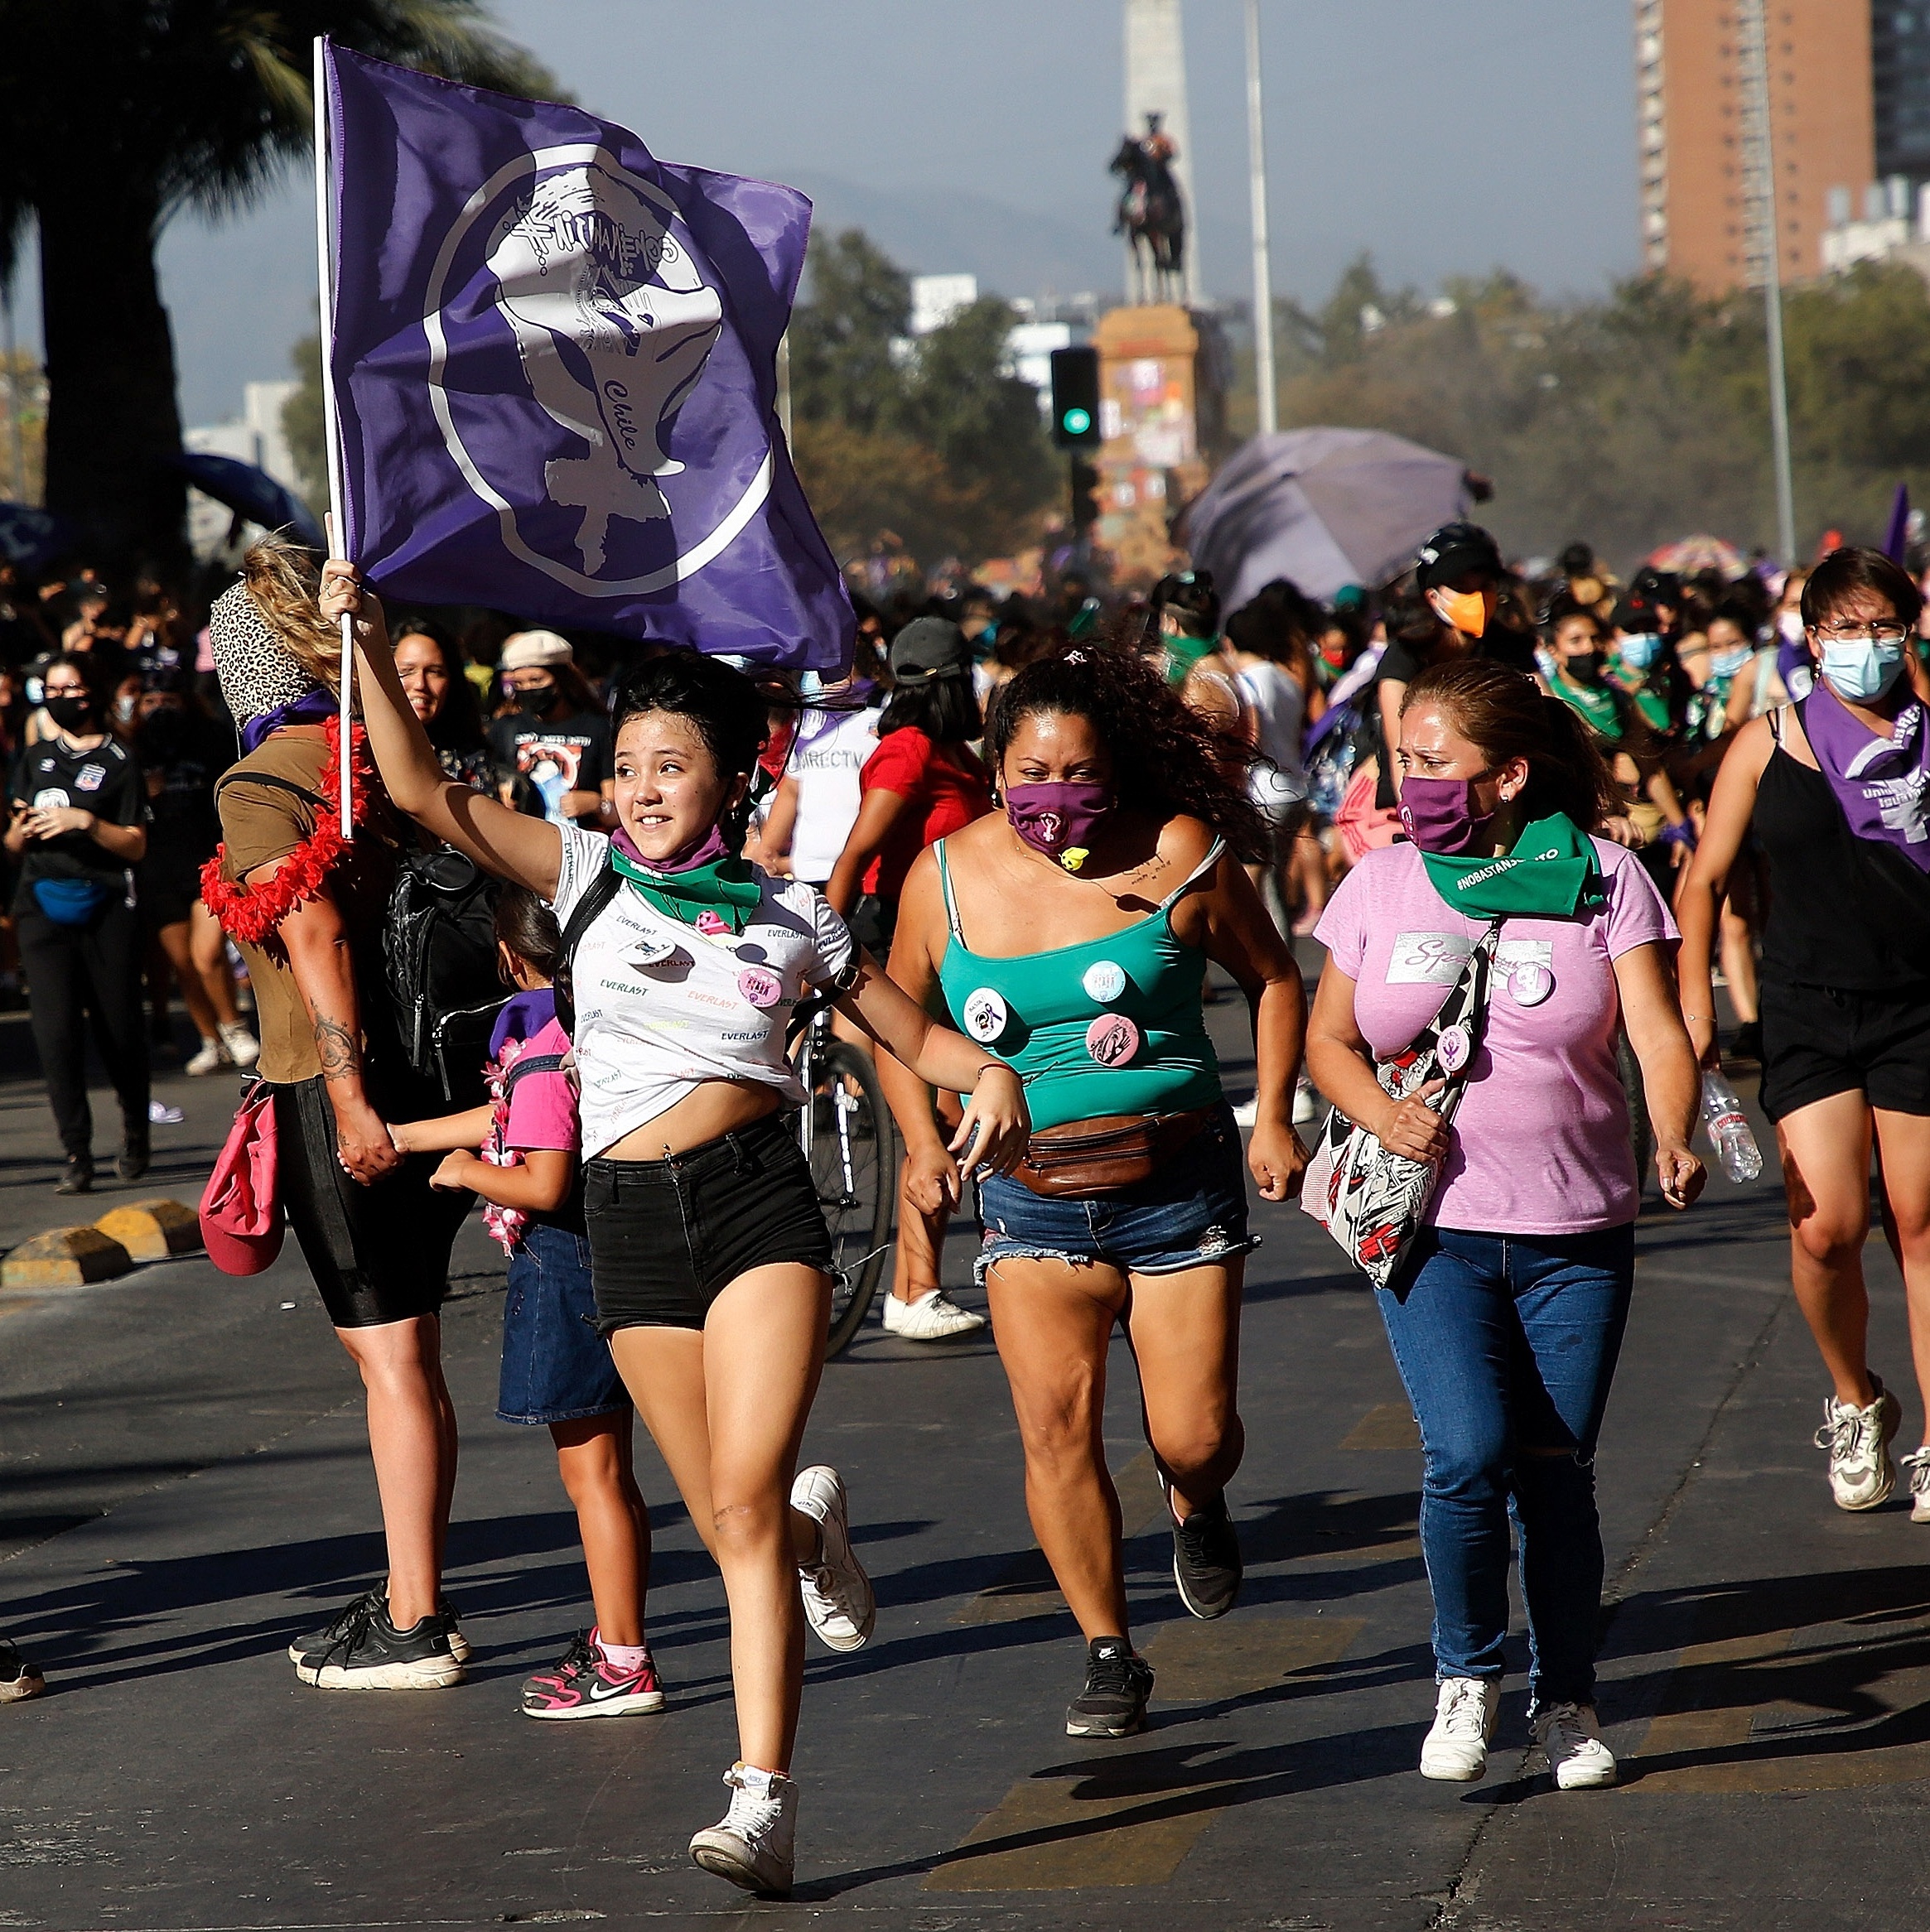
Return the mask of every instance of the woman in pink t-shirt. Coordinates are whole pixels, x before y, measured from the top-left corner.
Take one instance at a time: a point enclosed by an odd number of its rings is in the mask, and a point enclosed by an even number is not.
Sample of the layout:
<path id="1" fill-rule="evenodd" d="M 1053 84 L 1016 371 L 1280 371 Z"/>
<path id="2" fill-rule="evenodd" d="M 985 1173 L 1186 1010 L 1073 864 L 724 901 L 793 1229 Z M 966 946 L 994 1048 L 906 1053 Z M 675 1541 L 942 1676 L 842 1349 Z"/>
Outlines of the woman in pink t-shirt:
<path id="1" fill-rule="evenodd" d="M 1309 1027 L 1308 1066 L 1321 1091 L 1397 1154 L 1440 1164 L 1440 1182 L 1406 1265 L 1377 1298 L 1425 1445 L 1421 1536 L 1435 1607 L 1436 1715 L 1420 1756 L 1423 1775 L 1467 1781 L 1481 1776 L 1498 1706 L 1507 1628 L 1510 1506 L 1520 1526 L 1534 1733 L 1560 1788 L 1613 1783 L 1615 1761 L 1599 1737 L 1594 1704 L 1595 1633 L 1604 1566 L 1591 1465 L 1632 1293 L 1638 1188 L 1615 1043 L 1624 1028 L 1643 1068 L 1664 1200 L 1682 1208 L 1700 1194 L 1705 1173 L 1688 1145 L 1698 1091 L 1696 1059 L 1675 1000 L 1669 951 L 1677 937 L 1666 907 L 1631 852 L 1590 833 L 1620 802 L 1608 771 L 1571 711 L 1506 665 L 1465 658 L 1422 672 L 1405 693 L 1397 762 L 1405 841 L 1365 855 L 1336 891 L 1316 931 L 1329 951 Z M 1421 1097 L 1395 1103 L 1377 1082 L 1374 1063 L 1403 1050 L 1435 1016 L 1484 932 L 1500 920 L 1487 1016 L 1451 1129 Z"/>

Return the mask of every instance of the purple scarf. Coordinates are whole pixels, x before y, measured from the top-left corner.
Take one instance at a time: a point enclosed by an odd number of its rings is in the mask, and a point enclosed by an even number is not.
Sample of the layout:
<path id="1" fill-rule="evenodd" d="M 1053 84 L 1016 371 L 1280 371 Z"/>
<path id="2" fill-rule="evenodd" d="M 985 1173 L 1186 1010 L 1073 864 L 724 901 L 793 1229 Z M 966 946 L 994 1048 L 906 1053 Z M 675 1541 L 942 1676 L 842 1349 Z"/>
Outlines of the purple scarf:
<path id="1" fill-rule="evenodd" d="M 324 687 L 317 687 L 290 703 L 258 714 L 240 725 L 239 731 L 244 754 L 252 754 L 273 732 L 292 725 L 324 721 L 339 713 L 339 700 Z"/>
<path id="2" fill-rule="evenodd" d="M 1826 680 L 1819 677 L 1802 710 L 1802 720 L 1808 740 L 1855 837 L 1893 844 L 1923 872 L 1930 874 L 1930 735 L 1924 705 L 1912 696 L 1894 720 L 1894 735 L 1886 740 L 1868 730 L 1839 701 Z"/>
<path id="3" fill-rule="evenodd" d="M 670 861 L 653 861 L 643 856 L 625 830 L 620 827 L 610 835 L 613 845 L 634 864 L 654 874 L 670 875 L 685 873 L 731 855 L 721 826 L 713 826 L 707 836 L 683 855 Z"/>

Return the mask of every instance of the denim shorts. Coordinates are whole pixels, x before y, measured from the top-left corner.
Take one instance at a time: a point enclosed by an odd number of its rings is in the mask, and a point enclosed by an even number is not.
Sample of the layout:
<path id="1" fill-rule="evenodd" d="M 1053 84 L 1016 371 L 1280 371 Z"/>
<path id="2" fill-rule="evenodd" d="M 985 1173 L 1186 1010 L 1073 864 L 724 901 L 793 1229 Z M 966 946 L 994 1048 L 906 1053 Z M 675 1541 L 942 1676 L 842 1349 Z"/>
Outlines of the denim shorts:
<path id="1" fill-rule="evenodd" d="M 1077 1265 L 1105 1261 L 1130 1274 L 1159 1275 L 1232 1260 L 1259 1244 L 1248 1234 L 1244 1166 L 1240 1135 L 1229 1106 L 1223 1101 L 1203 1129 L 1147 1181 L 1137 1186 L 1094 1197 L 1041 1197 L 1008 1175 L 987 1176 L 977 1187 L 982 1242 L 974 1274 L 982 1287 L 989 1267 L 1003 1260 L 1057 1260 Z"/>
<path id="2" fill-rule="evenodd" d="M 613 1413 L 629 1407 L 629 1400 L 607 1344 L 597 1332 L 589 1247 L 586 1239 L 565 1229 L 532 1221 L 510 1260 L 503 1326 L 503 1349 L 497 1416 L 504 1422 L 539 1425 Z"/>

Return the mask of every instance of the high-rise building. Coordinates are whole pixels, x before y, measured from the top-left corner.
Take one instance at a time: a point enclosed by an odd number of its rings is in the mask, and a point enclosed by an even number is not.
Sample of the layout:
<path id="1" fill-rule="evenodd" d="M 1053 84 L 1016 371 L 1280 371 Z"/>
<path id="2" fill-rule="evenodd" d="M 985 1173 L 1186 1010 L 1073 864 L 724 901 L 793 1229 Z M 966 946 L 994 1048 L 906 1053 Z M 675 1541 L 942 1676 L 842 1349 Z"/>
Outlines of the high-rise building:
<path id="1" fill-rule="evenodd" d="M 1752 105 L 1757 46 L 1767 37 L 1775 236 L 1780 274 L 1786 282 L 1821 272 L 1821 238 L 1830 219 L 1831 190 L 1862 190 L 1878 176 L 1872 61 L 1873 0 L 1635 0 L 1643 265 L 1684 277 L 1710 295 L 1761 282 L 1765 265 L 1758 257 L 1765 190 Z M 1930 164 L 1930 78 L 1918 75 L 1911 94 L 1925 113 L 1924 152 Z M 1913 47 L 1930 48 L 1930 6 L 1918 7 L 1927 27 Z M 1895 0 L 1876 0 L 1886 20 L 1898 13 Z"/>
<path id="2" fill-rule="evenodd" d="M 1930 181 L 1930 5 L 1875 0 L 1870 17 L 1876 173 L 1881 179 L 1903 176 L 1914 190 Z"/>

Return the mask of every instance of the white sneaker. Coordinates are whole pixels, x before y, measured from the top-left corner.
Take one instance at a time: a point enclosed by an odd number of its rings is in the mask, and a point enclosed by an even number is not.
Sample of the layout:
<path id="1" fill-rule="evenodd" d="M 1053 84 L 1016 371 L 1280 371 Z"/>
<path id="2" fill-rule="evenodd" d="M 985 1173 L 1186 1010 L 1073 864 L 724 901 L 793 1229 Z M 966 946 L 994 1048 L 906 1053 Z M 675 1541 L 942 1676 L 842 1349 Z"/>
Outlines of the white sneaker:
<path id="1" fill-rule="evenodd" d="M 1257 1095 L 1233 1106 L 1233 1113 L 1236 1125 L 1242 1129 L 1251 1129 L 1257 1125 Z"/>
<path id="2" fill-rule="evenodd" d="M 259 1059 L 261 1049 L 258 1041 L 247 1027 L 238 1023 L 232 1024 L 221 1024 L 219 1028 L 220 1043 L 229 1062 L 237 1067 L 245 1068 L 253 1067 Z"/>
<path id="3" fill-rule="evenodd" d="M 1293 1125 L 1299 1126 L 1314 1123 L 1320 1118 L 1320 1110 L 1319 1098 L 1310 1083 L 1303 1074 L 1296 1086 L 1291 1118 Z"/>
<path id="4" fill-rule="evenodd" d="M 1436 1717 L 1421 1748 L 1419 1768 L 1423 1777 L 1449 1781 L 1474 1781 L 1485 1772 L 1489 1742 L 1495 1727 L 1500 1692 L 1498 1682 L 1453 1677 L 1440 1683 L 1438 1692 Z"/>
<path id="5" fill-rule="evenodd" d="M 847 1498 L 838 1472 L 827 1466 L 814 1466 L 799 1473 L 790 1494 L 790 1505 L 819 1523 L 822 1548 L 817 1563 L 799 1568 L 801 1598 L 812 1628 L 829 1649 L 842 1652 L 861 1648 L 872 1633 L 876 1616 L 874 1588 L 849 1542 Z"/>
<path id="6" fill-rule="evenodd" d="M 882 1323 L 886 1332 L 901 1337 L 925 1342 L 947 1340 L 977 1332 L 987 1327 L 987 1317 L 963 1308 L 948 1298 L 942 1289 L 933 1289 L 906 1303 L 893 1294 L 885 1295 L 882 1307 Z"/>
<path id="7" fill-rule="evenodd" d="M 1532 1726 L 1536 1743 L 1544 1753 L 1558 1790 L 1606 1787 L 1615 1784 L 1618 1776 L 1615 1758 L 1599 1738 L 1597 1717 L 1593 1706 L 1559 1702 L 1537 1713 Z"/>
<path id="8" fill-rule="evenodd" d="M 727 1814 L 717 1825 L 697 1833 L 690 1842 L 690 1853 L 696 1864 L 745 1890 L 763 1895 L 789 1896 L 794 1873 L 797 1786 L 788 1776 L 737 1762 L 724 1775 L 723 1781 L 733 1788 Z"/>
<path id="9" fill-rule="evenodd" d="M 1911 1521 L 1919 1523 L 1930 1522 L 1930 1444 L 1899 1459 L 1900 1466 L 1909 1472 L 1909 1482 L 1913 1500 Z"/>
<path id="10" fill-rule="evenodd" d="M 200 1050 L 186 1062 L 184 1070 L 188 1075 L 200 1077 L 214 1074 L 227 1063 L 220 1041 L 215 1038 L 204 1038 Z"/>
<path id="11" fill-rule="evenodd" d="M 1862 1408 L 1826 1398 L 1826 1423 L 1815 1434 L 1815 1446 L 1829 1453 L 1829 1480 L 1836 1506 L 1850 1512 L 1876 1508 L 1888 1500 L 1894 1490 L 1897 1472 L 1887 1448 L 1900 1427 L 1901 1410 L 1896 1399 L 1873 1374 L 1870 1380 L 1878 1394 L 1870 1404 Z"/>

